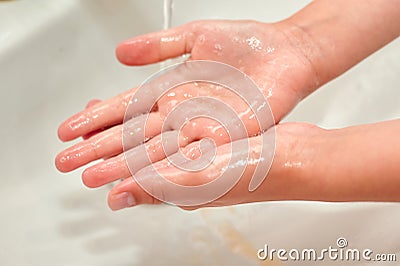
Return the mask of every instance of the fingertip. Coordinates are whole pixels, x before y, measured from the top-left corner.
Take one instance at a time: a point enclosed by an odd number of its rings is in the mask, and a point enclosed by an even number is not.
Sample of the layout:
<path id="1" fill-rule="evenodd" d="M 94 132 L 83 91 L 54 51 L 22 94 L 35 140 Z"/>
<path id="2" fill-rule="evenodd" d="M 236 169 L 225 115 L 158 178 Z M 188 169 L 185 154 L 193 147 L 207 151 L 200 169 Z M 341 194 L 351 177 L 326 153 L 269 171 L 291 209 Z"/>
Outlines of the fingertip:
<path id="1" fill-rule="evenodd" d="M 71 126 L 71 122 L 74 122 L 74 120 L 81 120 L 81 114 L 77 114 L 67 119 L 66 121 L 62 122 L 58 128 L 57 133 L 59 139 L 64 142 L 72 140 L 78 137 L 74 134 L 72 129 Z M 92 99 L 86 104 L 85 109 L 87 109 L 97 104 L 98 103 L 102 102 L 101 100 L 97 99 Z"/>
<path id="2" fill-rule="evenodd" d="M 160 201 L 156 199 L 143 190 L 137 183 L 133 177 L 129 177 L 124 180 L 111 189 L 109 193 L 109 201 L 114 201 L 116 196 L 122 193 L 129 193 L 134 197 L 135 201 L 135 205 L 146 204 L 158 204 L 161 202 Z M 111 208 L 110 204 L 109 205 Z"/>
<path id="3" fill-rule="evenodd" d="M 132 207 L 137 205 L 136 201 L 132 193 L 126 192 L 122 192 L 117 194 L 113 194 L 109 193 L 108 196 L 107 200 L 109 208 L 113 211 L 121 210 L 122 209 Z"/>
<path id="4" fill-rule="evenodd" d="M 107 203 L 110 210 L 115 211 L 122 209 L 124 208 L 121 206 L 117 206 L 116 202 L 115 204 L 116 198 L 115 200 L 115 195 L 114 195 L 110 193 L 109 192 L 107 199 Z"/>
<path id="5" fill-rule="evenodd" d="M 90 168 L 86 169 L 82 172 L 82 181 L 85 186 L 89 188 L 96 188 L 100 186 L 97 183 L 95 178 L 93 178 L 93 176 L 90 170 L 89 170 Z"/>
<path id="6" fill-rule="evenodd" d="M 130 66 L 135 66 L 142 65 L 155 62 L 154 56 L 153 55 L 154 49 L 151 49 L 154 47 L 153 43 L 149 40 L 143 39 L 139 39 L 133 38 L 135 39 L 128 40 L 121 43 L 117 46 L 115 53 L 118 60 L 120 63 Z"/>
<path id="7" fill-rule="evenodd" d="M 66 128 L 65 122 L 64 122 L 58 127 L 57 134 L 59 139 L 64 142 L 68 141 L 71 139 L 68 136 L 68 134 Z"/>
<path id="8" fill-rule="evenodd" d="M 100 172 L 98 166 L 99 165 L 95 165 L 86 169 L 82 172 L 82 180 L 83 184 L 89 188 L 97 188 L 112 182 L 116 180 L 118 180 L 118 178 L 114 178 L 112 175 L 108 175 L 100 170 Z"/>
<path id="9" fill-rule="evenodd" d="M 135 43 L 131 44 L 124 42 L 119 44 L 115 50 L 115 54 L 119 62 L 125 65 L 132 66 L 133 66 L 137 64 L 138 58 L 137 47 L 135 50 Z"/>
<path id="10" fill-rule="evenodd" d="M 115 50 L 115 55 L 117 59 L 120 63 L 125 64 L 127 65 L 128 61 L 127 63 L 125 59 L 124 48 L 125 50 L 124 45 L 124 43 L 120 43 L 120 45 L 119 43 Z"/>
<path id="11" fill-rule="evenodd" d="M 72 170 L 71 167 L 70 163 L 68 159 L 68 156 L 65 155 L 64 152 L 62 152 L 58 154 L 55 159 L 55 165 L 58 171 L 65 173 L 68 172 Z"/>

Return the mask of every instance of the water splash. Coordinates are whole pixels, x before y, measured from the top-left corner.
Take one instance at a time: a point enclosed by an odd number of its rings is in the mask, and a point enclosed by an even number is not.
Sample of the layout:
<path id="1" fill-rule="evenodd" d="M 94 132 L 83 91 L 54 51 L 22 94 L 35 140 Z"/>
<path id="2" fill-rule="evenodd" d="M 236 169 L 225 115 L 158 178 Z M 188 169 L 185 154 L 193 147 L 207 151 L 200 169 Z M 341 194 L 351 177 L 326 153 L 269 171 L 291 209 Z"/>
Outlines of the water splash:
<path id="1" fill-rule="evenodd" d="M 164 18 L 163 21 L 163 29 L 166 30 L 170 28 L 171 26 L 172 15 L 173 7 L 173 0 L 164 0 L 163 11 Z"/>
<path id="2" fill-rule="evenodd" d="M 171 26 L 172 17 L 173 7 L 173 0 L 164 0 L 163 5 L 163 30 L 166 30 L 170 28 Z M 170 64 L 170 60 L 164 60 L 166 61 L 161 62 L 160 67 L 161 70 L 168 66 Z"/>

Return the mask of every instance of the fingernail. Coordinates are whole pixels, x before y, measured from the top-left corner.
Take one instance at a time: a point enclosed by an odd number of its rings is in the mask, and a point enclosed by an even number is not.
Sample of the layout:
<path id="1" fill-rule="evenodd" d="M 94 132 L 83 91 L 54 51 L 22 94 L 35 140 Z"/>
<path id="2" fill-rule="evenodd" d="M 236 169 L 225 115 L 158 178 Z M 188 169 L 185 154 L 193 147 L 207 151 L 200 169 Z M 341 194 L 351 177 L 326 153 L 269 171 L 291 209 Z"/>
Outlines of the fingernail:
<path id="1" fill-rule="evenodd" d="M 123 192 L 112 196 L 110 203 L 110 208 L 115 211 L 118 210 L 125 208 L 134 206 L 136 203 L 136 202 L 132 194 L 128 192 Z"/>

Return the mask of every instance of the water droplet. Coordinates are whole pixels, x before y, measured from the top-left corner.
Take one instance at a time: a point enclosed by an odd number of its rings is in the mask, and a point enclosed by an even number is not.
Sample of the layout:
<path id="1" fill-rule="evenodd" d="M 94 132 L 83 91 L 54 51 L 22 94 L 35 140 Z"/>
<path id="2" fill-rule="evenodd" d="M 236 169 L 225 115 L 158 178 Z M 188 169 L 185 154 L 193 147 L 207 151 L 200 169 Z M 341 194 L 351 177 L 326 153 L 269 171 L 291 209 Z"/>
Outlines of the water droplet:
<path id="1" fill-rule="evenodd" d="M 198 38 L 198 44 L 200 44 L 200 45 L 204 43 L 205 41 L 205 36 L 204 35 L 200 35 Z"/>
<path id="2" fill-rule="evenodd" d="M 252 49 L 257 50 L 261 50 L 262 48 L 261 41 L 254 36 L 251 36 L 253 37 L 247 39 L 246 41 L 247 43 Z"/>
<path id="3" fill-rule="evenodd" d="M 69 154 L 68 156 L 63 156 L 60 160 L 61 163 L 63 163 L 70 159 L 70 158 Z"/>
<path id="4" fill-rule="evenodd" d="M 218 43 L 214 45 L 214 53 L 218 54 L 216 55 L 221 55 L 222 53 L 223 48 L 222 48 L 221 44 L 218 44 Z"/>
<path id="5" fill-rule="evenodd" d="M 271 53 L 275 51 L 275 48 L 273 47 L 267 47 L 266 51 L 267 53 Z"/>

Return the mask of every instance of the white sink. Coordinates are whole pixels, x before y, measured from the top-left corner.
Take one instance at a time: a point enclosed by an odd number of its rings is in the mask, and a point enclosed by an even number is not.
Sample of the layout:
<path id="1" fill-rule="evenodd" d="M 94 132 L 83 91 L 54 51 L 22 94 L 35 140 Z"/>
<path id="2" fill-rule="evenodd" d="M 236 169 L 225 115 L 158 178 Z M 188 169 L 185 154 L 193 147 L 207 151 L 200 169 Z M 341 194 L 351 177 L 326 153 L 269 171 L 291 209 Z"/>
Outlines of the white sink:
<path id="1" fill-rule="evenodd" d="M 136 68 L 130 68 L 119 65 L 114 57 L 114 48 L 119 41 L 135 35 L 158 30 L 162 27 L 162 1 L 57 0 L 16 0 L 12 1 L 0 1 L 0 89 L 2 102 L 0 116 L 3 125 L 0 130 L 2 149 L 0 153 L 1 167 L 0 207 L 2 213 L 0 221 L 0 265 L 258 265 L 256 250 L 267 244 L 274 248 L 311 248 L 320 249 L 335 245 L 337 237 L 345 237 L 351 247 L 372 249 L 378 252 L 397 253 L 400 261 L 399 204 L 371 203 L 338 204 L 297 202 L 278 202 L 190 212 L 167 206 L 145 206 L 113 213 L 108 210 L 105 199 L 108 188 L 89 190 L 82 185 L 79 170 L 69 174 L 59 174 L 53 165 L 53 157 L 67 145 L 57 141 L 56 129 L 59 123 L 71 114 L 83 108 L 87 101 L 93 97 L 104 99 L 140 83 L 151 74 L 158 70 L 158 65 Z M 400 117 L 399 68 L 400 41 L 398 40 L 371 57 L 339 79 L 331 83 L 299 105 L 287 120 L 308 121 L 330 128 Z M 293 13 L 310 1 L 237 1 L 216 1 L 210 0 L 192 1 L 176 0 L 172 24 L 181 24 L 190 20 L 212 18 L 248 18 L 266 21 L 276 21 Z M 322 265 L 341 265 L 326 260 Z M 271 265 L 281 264 L 275 261 Z"/>

